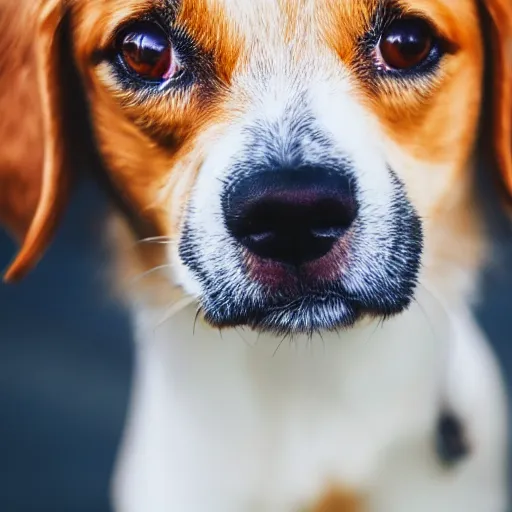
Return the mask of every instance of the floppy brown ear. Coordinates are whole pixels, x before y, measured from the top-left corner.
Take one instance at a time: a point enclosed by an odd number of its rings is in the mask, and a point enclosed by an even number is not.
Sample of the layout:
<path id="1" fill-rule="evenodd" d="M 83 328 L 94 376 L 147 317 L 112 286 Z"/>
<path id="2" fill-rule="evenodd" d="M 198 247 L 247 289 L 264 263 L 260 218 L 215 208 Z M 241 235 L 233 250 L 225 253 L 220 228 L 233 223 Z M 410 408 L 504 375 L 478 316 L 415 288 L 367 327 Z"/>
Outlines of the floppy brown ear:
<path id="1" fill-rule="evenodd" d="M 496 159 L 496 163 L 500 171 L 503 184 L 509 197 L 512 197 L 512 0 L 483 0 L 484 7 L 488 13 L 491 26 L 491 47 L 493 66 L 493 86 L 489 92 L 492 97 L 493 113 L 493 130 L 492 137 Z"/>
<path id="2" fill-rule="evenodd" d="M 0 41 L 7 43 L 5 61 L 0 62 L 0 104 L 6 117 L 0 125 L 0 138 L 11 143 L 3 144 L 0 154 L 0 221 L 21 243 L 21 248 L 4 277 L 5 282 L 19 280 L 39 261 L 52 237 L 67 201 L 70 181 L 68 156 L 61 91 L 63 58 L 62 44 L 64 12 L 62 0 L 20 0 L 15 7 L 16 2 L 4 2 L 0 10 L 1 24 L 5 30 L 0 36 Z"/>

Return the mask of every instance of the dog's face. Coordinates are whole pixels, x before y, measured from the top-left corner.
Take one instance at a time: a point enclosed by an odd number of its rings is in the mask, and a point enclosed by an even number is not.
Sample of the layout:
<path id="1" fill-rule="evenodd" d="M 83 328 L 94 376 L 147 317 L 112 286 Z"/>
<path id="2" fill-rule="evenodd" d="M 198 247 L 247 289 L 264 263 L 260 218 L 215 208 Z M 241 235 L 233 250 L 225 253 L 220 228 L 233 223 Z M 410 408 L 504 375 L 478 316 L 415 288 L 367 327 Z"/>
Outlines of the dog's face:
<path id="1" fill-rule="evenodd" d="M 505 176 L 509 170 L 509 94 L 507 87 L 509 56 L 504 49 L 511 27 L 509 2 L 465 0 L 386 1 L 382 0 L 72 0 L 64 11 L 52 1 L 44 2 L 41 32 L 53 34 L 65 25 L 73 61 L 79 73 L 90 114 L 93 137 L 113 186 L 125 197 L 130 209 L 149 223 L 157 234 L 171 239 L 165 259 L 172 270 L 167 278 L 198 298 L 207 320 L 215 326 L 243 325 L 280 332 L 308 332 L 351 325 L 363 315 L 387 316 L 401 311 L 409 305 L 420 278 L 450 253 L 450 237 L 472 232 L 473 212 L 467 206 L 471 161 L 482 100 L 484 60 L 483 16 L 492 27 L 496 64 L 496 110 L 500 163 Z M 55 48 L 39 58 L 49 78 L 41 77 L 51 89 L 60 78 L 53 62 L 63 49 Z"/>

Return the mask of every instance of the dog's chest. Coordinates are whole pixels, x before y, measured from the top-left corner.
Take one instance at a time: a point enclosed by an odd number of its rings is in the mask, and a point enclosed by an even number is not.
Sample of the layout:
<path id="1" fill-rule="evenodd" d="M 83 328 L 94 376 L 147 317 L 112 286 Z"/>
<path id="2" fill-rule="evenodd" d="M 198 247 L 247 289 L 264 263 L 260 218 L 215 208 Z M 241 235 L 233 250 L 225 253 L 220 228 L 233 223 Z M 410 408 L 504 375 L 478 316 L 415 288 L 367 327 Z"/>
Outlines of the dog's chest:
<path id="1" fill-rule="evenodd" d="M 373 485 L 384 466 L 389 467 L 398 442 L 419 446 L 433 435 L 439 405 L 443 352 L 441 339 L 433 332 L 427 314 L 418 310 L 381 326 L 372 325 L 345 333 L 285 340 L 243 331 L 226 331 L 221 334 L 197 323 L 194 330 L 194 311 L 184 311 L 157 329 L 153 328 L 155 317 L 145 313 L 138 317 L 138 360 L 132 418 L 127 432 L 119 477 L 127 488 L 137 489 L 130 502 L 145 501 L 144 509 L 200 511 L 206 502 L 211 503 L 210 512 L 237 512 L 255 510 L 282 512 L 300 510 L 317 499 L 332 486 L 361 490 Z"/>

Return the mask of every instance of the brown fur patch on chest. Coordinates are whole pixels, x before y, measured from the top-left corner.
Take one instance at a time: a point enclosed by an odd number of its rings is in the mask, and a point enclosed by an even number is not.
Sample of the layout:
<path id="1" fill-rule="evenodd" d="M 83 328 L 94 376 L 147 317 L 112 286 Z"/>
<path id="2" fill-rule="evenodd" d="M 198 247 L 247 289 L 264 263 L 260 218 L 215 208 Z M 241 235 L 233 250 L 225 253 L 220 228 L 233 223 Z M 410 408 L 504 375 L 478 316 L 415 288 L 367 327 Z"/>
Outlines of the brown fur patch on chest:
<path id="1" fill-rule="evenodd" d="M 324 495 L 317 505 L 312 508 L 310 512 L 364 512 L 363 500 L 361 496 L 355 493 L 337 490 L 332 490 Z"/>

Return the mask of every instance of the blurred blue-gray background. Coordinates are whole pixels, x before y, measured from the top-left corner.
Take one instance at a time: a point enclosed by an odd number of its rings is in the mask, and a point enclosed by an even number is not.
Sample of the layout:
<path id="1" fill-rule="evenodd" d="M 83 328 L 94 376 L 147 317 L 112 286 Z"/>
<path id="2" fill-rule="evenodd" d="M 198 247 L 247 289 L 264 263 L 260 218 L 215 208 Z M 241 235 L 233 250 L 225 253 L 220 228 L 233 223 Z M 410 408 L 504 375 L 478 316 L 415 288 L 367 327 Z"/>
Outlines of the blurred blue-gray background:
<path id="1" fill-rule="evenodd" d="M 126 313 L 109 299 L 109 294 L 100 276 L 105 265 L 105 252 L 100 240 L 100 228 L 105 210 L 105 202 L 93 186 L 84 186 L 76 196 L 54 244 L 35 272 L 18 286 L 0 286 L 0 512 L 108 512 L 108 484 L 125 415 L 130 383 L 132 358 L 130 330 Z M 512 378 L 512 346 L 510 332 L 512 327 L 512 235 L 508 238 L 508 228 L 496 229 L 500 256 L 485 276 L 484 299 L 478 315 L 498 354 L 510 385 Z M 5 268 L 15 249 L 7 235 L 0 231 L 0 268 Z"/>

